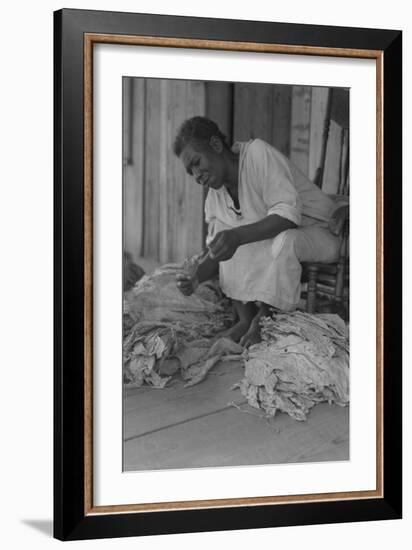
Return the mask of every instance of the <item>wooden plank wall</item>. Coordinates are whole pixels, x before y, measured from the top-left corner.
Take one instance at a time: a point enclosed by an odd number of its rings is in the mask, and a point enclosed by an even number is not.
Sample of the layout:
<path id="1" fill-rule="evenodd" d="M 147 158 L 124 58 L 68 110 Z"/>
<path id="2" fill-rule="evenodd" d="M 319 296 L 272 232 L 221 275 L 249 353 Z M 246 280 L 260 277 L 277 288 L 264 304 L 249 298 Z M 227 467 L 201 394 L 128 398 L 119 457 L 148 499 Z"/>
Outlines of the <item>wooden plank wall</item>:
<path id="1" fill-rule="evenodd" d="M 161 242 L 160 261 L 179 261 L 202 250 L 203 244 L 203 188 L 187 175 L 181 162 L 174 154 L 171 146 L 178 129 L 184 120 L 195 115 L 205 115 L 205 83 L 199 82 L 168 81 L 168 87 L 166 141 L 163 149 L 165 153 L 164 165 L 167 170 L 167 182 L 165 177 L 165 186 L 167 184 L 167 192 L 162 195 L 167 198 L 160 212 L 160 223 L 166 225 Z"/>
<path id="2" fill-rule="evenodd" d="M 325 146 L 326 118 L 336 110 L 330 99 L 332 94 L 328 88 L 281 85 L 126 78 L 124 82 L 124 246 L 136 258 L 144 256 L 162 263 L 178 261 L 201 250 L 204 242 L 205 226 L 203 213 L 204 193 L 185 172 L 181 163 L 172 153 L 172 143 L 178 128 L 185 119 L 195 115 L 206 115 L 217 123 L 230 142 L 259 137 L 269 142 L 287 156 L 313 181 L 318 175 L 325 191 L 330 193 L 345 192 L 348 188 L 348 158 L 349 136 L 348 129 L 332 121 L 329 126 L 329 138 Z M 338 113 L 340 118 L 345 117 L 348 125 L 348 91 L 340 92 L 336 96 L 346 109 Z M 317 172 L 324 158 L 326 164 L 322 175 Z"/>
<path id="3" fill-rule="evenodd" d="M 143 228 L 142 224 L 143 208 L 144 173 L 144 137 L 145 115 L 145 88 L 143 80 L 137 79 L 123 78 L 123 85 L 123 121 L 124 125 L 123 140 L 123 178 L 124 184 L 123 193 L 124 215 L 124 232 L 123 237 L 125 250 L 129 251 L 133 257 L 137 257 L 141 254 L 143 239 Z"/>
<path id="4" fill-rule="evenodd" d="M 205 83 L 169 80 L 136 78 L 124 80 L 124 104 L 124 245 L 136 261 L 140 255 L 163 263 L 181 260 L 201 250 L 203 242 L 203 190 L 186 174 L 180 161 L 174 155 L 172 149 L 173 140 L 179 126 L 184 120 L 192 116 L 205 114 L 206 103 L 205 94 Z"/>
<path id="5" fill-rule="evenodd" d="M 331 99 L 329 104 L 330 124 L 326 149 L 325 168 L 322 180 L 322 189 L 329 193 L 349 194 L 349 90 L 341 88 L 335 88 L 330 90 L 329 94 Z"/>
<path id="6" fill-rule="evenodd" d="M 311 89 L 311 103 L 310 126 L 309 148 L 308 171 L 308 176 L 313 182 L 317 176 L 317 173 L 322 161 L 323 148 L 325 132 L 325 121 L 327 114 L 329 95 L 329 89 L 322 87 L 316 87 Z"/>
<path id="7" fill-rule="evenodd" d="M 311 102 L 311 87 L 305 86 L 293 86 L 292 91 L 291 126 L 291 144 L 290 159 L 303 173 L 308 174 L 309 170 L 310 136 Z"/>
<path id="8" fill-rule="evenodd" d="M 226 136 L 228 143 L 232 143 L 233 139 L 233 104 L 234 84 L 223 82 L 206 82 L 206 116 L 216 122 L 220 129 Z"/>
<path id="9" fill-rule="evenodd" d="M 221 131 L 225 136 L 228 144 L 233 143 L 233 127 L 234 105 L 233 99 L 234 95 L 234 84 L 225 82 L 206 82 L 206 116 L 215 122 L 219 127 Z M 203 242 L 206 242 L 207 225 L 204 219 L 202 226 L 203 230 Z M 204 200 L 206 200 L 207 194 L 207 189 L 204 189 Z"/>
<path id="10" fill-rule="evenodd" d="M 270 85 L 262 84 L 258 85 L 235 83 L 234 88 L 233 138 L 237 141 L 244 141 L 258 137 L 272 144 L 288 157 L 290 153 L 291 121 L 292 87 L 283 85 Z"/>

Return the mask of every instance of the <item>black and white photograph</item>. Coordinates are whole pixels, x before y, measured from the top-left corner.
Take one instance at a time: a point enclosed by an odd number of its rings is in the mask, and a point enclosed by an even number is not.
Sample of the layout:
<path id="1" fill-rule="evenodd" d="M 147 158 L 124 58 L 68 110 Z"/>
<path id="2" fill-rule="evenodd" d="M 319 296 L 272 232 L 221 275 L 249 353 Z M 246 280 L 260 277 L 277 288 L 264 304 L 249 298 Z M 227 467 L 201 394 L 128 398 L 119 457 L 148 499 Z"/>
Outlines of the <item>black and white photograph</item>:
<path id="1" fill-rule="evenodd" d="M 412 90 L 412 22 L 405 1 L 371 4 L 350 0 L 337 7 L 322 0 L 286 2 L 125 0 L 115 3 L 108 0 L 21 2 L 3 6 L 1 114 L 2 132 L 2 311 L 2 539 L 4 549 L 52 550 L 66 541 L 72 549 L 164 550 L 261 549 L 347 550 L 363 541 L 376 550 L 407 547 L 412 535 L 412 478 L 405 467 L 412 452 L 412 406 L 406 390 L 412 356 L 412 260 L 412 205 L 410 152 L 412 115 L 405 90 Z"/>
<path id="2" fill-rule="evenodd" d="M 349 435 L 350 372 L 349 333 L 349 199 L 350 166 L 349 89 L 290 84 L 272 84 L 124 77 L 123 84 L 123 471 L 156 470 L 338 461 L 350 460 Z"/>

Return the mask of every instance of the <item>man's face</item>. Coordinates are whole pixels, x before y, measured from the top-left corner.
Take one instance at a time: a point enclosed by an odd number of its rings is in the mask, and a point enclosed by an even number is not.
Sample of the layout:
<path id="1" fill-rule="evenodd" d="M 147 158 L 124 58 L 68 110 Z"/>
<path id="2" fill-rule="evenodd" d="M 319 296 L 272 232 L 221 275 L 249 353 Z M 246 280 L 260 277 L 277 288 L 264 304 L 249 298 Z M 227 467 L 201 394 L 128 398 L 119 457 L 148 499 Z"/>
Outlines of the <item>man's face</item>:
<path id="1" fill-rule="evenodd" d="M 188 174 L 194 177 L 198 184 L 216 189 L 222 188 L 224 182 L 225 164 L 223 159 L 223 155 L 216 151 L 211 145 L 198 142 L 189 142 L 184 148 L 179 157 L 183 163 Z"/>

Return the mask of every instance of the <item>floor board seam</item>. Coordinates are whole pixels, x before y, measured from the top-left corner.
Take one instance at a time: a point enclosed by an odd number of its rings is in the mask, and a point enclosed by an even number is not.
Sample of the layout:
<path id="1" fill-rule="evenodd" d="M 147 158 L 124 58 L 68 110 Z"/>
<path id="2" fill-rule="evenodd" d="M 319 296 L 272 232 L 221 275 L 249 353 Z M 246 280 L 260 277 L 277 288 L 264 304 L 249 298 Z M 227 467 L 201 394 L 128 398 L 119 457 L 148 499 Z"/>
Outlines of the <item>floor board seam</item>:
<path id="1" fill-rule="evenodd" d="M 197 420 L 206 417 L 213 415 L 232 408 L 232 405 L 228 405 L 216 410 L 179 421 L 174 423 L 141 433 L 124 439 L 124 443 L 155 433 L 177 426 Z M 248 402 L 245 400 L 236 404 L 242 405 Z"/>

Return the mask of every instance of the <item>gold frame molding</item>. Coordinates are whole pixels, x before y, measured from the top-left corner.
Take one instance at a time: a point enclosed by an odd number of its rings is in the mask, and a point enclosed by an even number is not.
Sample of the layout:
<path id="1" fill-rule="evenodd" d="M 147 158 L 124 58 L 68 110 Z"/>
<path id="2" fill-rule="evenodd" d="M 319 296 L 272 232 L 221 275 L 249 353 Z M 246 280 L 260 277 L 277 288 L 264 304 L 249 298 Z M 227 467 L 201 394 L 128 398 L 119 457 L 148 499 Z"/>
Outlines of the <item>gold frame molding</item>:
<path id="1" fill-rule="evenodd" d="M 85 267 L 84 278 L 84 409 L 85 413 L 84 438 L 84 472 L 85 476 L 84 495 L 84 515 L 161 511 L 275 504 L 306 502 L 367 499 L 384 498 L 383 476 L 383 322 L 384 318 L 383 303 L 383 263 L 384 259 L 383 238 L 383 52 L 379 50 L 368 50 L 337 48 L 331 48 L 221 41 L 108 34 L 85 33 L 84 38 L 84 263 Z M 94 506 L 93 501 L 93 301 L 93 130 L 93 46 L 98 43 L 233 51 L 341 57 L 376 59 L 376 235 L 377 251 L 376 266 L 377 285 L 376 300 L 377 320 L 376 347 L 377 356 L 376 369 L 376 490 L 280 496 L 254 497 L 116 505 Z"/>

